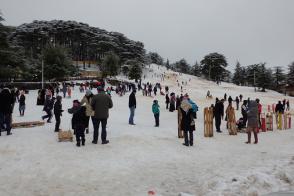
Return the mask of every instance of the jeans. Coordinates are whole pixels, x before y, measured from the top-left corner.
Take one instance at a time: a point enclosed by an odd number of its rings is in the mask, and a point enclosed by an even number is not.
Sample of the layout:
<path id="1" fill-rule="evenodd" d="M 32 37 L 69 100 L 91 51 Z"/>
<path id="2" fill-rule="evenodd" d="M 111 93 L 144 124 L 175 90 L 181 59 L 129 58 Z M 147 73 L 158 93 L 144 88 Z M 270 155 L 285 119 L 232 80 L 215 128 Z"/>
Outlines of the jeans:
<path id="1" fill-rule="evenodd" d="M 61 123 L 60 115 L 55 115 L 56 122 L 55 127 L 55 132 L 58 132 L 59 131 L 60 121 Z"/>
<path id="2" fill-rule="evenodd" d="M 222 131 L 220 130 L 221 120 L 221 116 L 217 115 L 215 117 L 215 125 L 217 133 L 218 131 Z"/>
<path id="3" fill-rule="evenodd" d="M 93 142 L 97 142 L 98 141 L 99 129 L 100 121 L 102 125 L 102 129 L 101 136 L 102 142 L 105 141 L 106 141 L 107 133 L 106 131 L 107 119 L 98 119 L 93 117 L 92 121 L 93 120 L 94 131 L 93 136 Z"/>
<path id="4" fill-rule="evenodd" d="M 159 113 L 155 114 L 154 113 L 155 121 L 155 126 L 159 126 Z"/>
<path id="5" fill-rule="evenodd" d="M 130 113 L 129 120 L 129 124 L 134 124 L 134 120 L 135 110 L 135 106 L 131 107 L 130 108 Z"/>
<path id="6" fill-rule="evenodd" d="M 7 134 L 10 134 L 11 130 L 11 115 L 10 113 L 4 114 L 5 113 L 0 113 L 0 121 L 1 125 L 0 123 L 1 128 L 0 126 L 1 129 L 5 129 L 7 132 Z M 1 136 L 1 131 L 0 134 Z"/>

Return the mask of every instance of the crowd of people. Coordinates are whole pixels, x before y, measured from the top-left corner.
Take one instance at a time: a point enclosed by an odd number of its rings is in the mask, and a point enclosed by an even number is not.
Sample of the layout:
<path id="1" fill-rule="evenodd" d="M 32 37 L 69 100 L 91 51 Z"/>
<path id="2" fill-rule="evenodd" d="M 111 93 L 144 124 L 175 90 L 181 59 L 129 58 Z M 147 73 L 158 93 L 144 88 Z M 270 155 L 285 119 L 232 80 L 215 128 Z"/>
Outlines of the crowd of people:
<path id="1" fill-rule="evenodd" d="M 73 100 L 73 106 L 67 110 L 72 116 L 72 128 L 76 136 L 77 146 L 85 145 L 85 133 L 89 134 L 89 124 L 90 118 L 94 128 L 92 144 L 97 144 L 98 140 L 100 122 L 102 127 L 101 136 L 102 144 L 108 144 L 106 127 L 109 114 L 109 109 L 113 107 L 111 92 L 114 91 L 121 97 L 130 91 L 128 107 L 130 111 L 129 120 L 129 125 L 136 125 L 134 121 L 137 103 L 136 96 L 137 91 L 142 90 L 143 96 L 157 97 L 159 91 L 161 95 L 165 98 L 165 108 L 170 112 L 179 111 L 181 118 L 179 123 L 184 133 L 184 146 L 193 146 L 193 131 L 195 131 L 195 120 L 197 116 L 198 107 L 196 103 L 192 101 L 187 93 L 183 95 L 181 87 L 181 94 L 176 95 L 176 93 L 170 91 L 168 86 L 164 87 L 165 92 L 163 92 L 163 86 L 159 83 L 152 84 L 149 82 L 143 84 L 140 80 L 137 84 L 126 82 L 121 82 L 117 85 L 115 91 L 112 86 L 105 88 L 105 82 L 89 83 L 89 82 L 74 84 L 73 82 L 47 86 L 47 88 L 38 90 L 37 105 L 43 105 L 43 111 L 47 114 L 40 118 L 48 123 L 52 123 L 53 114 L 55 118 L 55 133 L 60 131 L 61 116 L 64 111 L 62 108 L 62 98 L 70 98 L 75 85 L 79 85 L 79 91 L 86 94 L 79 100 Z M 235 100 L 230 96 L 225 95 L 222 99 L 216 98 L 215 104 L 212 104 L 213 110 L 213 115 L 215 122 L 216 132 L 221 133 L 221 123 L 224 118 L 228 121 L 233 117 L 230 116 L 233 109 L 233 100 L 236 104 L 236 110 L 239 110 L 239 104 L 242 103 L 241 107 L 241 113 L 242 117 L 238 120 L 237 125 L 239 129 L 247 128 L 248 138 L 247 143 L 251 143 L 251 133 L 253 133 L 255 139 L 254 143 L 258 143 L 258 138 L 257 134 L 261 126 L 260 116 L 262 110 L 262 106 L 259 99 L 253 100 L 243 100 L 243 95 L 236 96 Z M 15 103 L 19 102 L 19 110 L 20 116 L 24 116 L 25 112 L 26 101 L 25 90 L 20 90 L 13 88 L 2 87 L 0 94 L 0 119 L 1 131 L 5 130 L 9 136 L 11 133 L 11 129 L 12 115 Z M 154 98 L 152 106 L 152 112 L 154 116 L 155 127 L 159 127 L 160 117 L 160 108 L 158 100 Z M 275 107 L 275 113 L 284 113 L 285 110 L 290 110 L 289 100 L 278 101 Z M 98 93 L 94 95 L 91 90 L 97 88 Z M 228 106 L 225 111 L 224 104 L 227 100 Z M 209 90 L 206 96 L 211 96 Z M 188 83 L 182 82 L 183 86 Z M 63 96 L 59 95 L 60 92 Z"/>

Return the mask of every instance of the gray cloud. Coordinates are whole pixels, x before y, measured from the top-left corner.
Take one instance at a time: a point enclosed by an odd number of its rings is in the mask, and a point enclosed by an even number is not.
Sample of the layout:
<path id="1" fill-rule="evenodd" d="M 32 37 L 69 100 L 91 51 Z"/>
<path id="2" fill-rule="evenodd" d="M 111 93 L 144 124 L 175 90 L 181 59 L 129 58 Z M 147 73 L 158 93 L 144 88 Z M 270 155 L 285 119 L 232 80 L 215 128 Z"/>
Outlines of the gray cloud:
<path id="1" fill-rule="evenodd" d="M 192 65 L 196 60 L 200 61 L 205 55 L 211 52 L 220 52 L 226 56 L 232 69 L 238 59 L 244 65 L 262 62 L 267 62 L 269 66 L 285 66 L 294 60 L 294 19 L 293 14 L 294 0 L 288 0 L 147 0 L 49 0 L 0 0 L 1 10 L 6 20 L 5 25 L 17 25 L 35 20 L 49 20 L 53 19 L 74 20 L 87 23 L 111 31 L 119 31 L 132 39 L 144 42 L 147 50 L 155 51 L 171 61 L 186 58 Z"/>

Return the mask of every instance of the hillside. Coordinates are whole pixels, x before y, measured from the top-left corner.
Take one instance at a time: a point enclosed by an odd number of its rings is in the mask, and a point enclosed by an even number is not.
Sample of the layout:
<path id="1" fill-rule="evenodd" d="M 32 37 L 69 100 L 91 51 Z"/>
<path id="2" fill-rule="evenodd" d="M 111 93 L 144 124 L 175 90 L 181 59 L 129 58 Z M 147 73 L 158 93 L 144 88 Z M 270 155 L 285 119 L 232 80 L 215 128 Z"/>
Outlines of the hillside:
<path id="1" fill-rule="evenodd" d="M 146 78 L 141 82 L 160 82 L 163 86 L 168 85 L 171 92 L 180 93 L 180 88 L 177 84 L 177 79 L 180 83 L 187 81 L 183 93 L 187 93 L 200 106 L 197 115 L 194 146 L 188 148 L 182 145 L 183 139 L 177 139 L 177 112 L 171 113 L 165 109 L 165 97 L 160 95 L 153 98 L 142 96 L 141 91 L 137 92 L 137 106 L 135 114 L 135 126 L 128 125 L 129 110 L 128 105 L 128 94 L 121 97 L 113 92 L 112 96 L 114 107 L 110 111 L 110 117 L 107 125 L 109 145 L 101 145 L 100 136 L 98 145 L 92 145 L 92 139 L 93 129 L 90 121 L 90 134 L 86 135 L 86 147 L 77 148 L 74 142 L 61 143 L 57 142 L 57 134 L 53 132 L 54 123 L 48 123 L 41 127 L 12 130 L 13 136 L 0 136 L 0 195 L 21 195 L 25 196 L 38 195 L 115 195 L 147 196 L 149 191 L 155 191 L 155 195 L 170 196 L 176 196 L 182 192 L 194 195 L 224 195 L 228 196 L 243 195 L 261 195 L 276 191 L 289 190 L 294 190 L 294 156 L 293 152 L 294 144 L 293 128 L 288 130 L 259 133 L 259 145 L 248 145 L 244 143 L 248 137 L 240 132 L 237 136 L 229 136 L 225 126 L 225 121 L 221 121 L 223 133 L 215 134 L 213 138 L 203 138 L 203 108 L 214 103 L 214 99 L 208 101 L 205 97 L 208 89 L 214 97 L 222 97 L 226 93 L 234 98 L 241 94 L 246 98 L 259 98 L 265 111 L 267 106 L 285 98 L 290 100 L 290 105 L 294 105 L 294 98 L 284 96 L 271 90 L 265 93 L 254 92 L 253 88 L 236 86 L 232 84 L 224 83 L 220 85 L 192 76 L 169 71 L 154 64 L 144 69 L 143 74 Z M 15 122 L 34 120 L 40 120 L 42 113 L 42 106 L 36 106 L 37 91 L 30 91 L 26 99 L 27 107 L 24 118 L 19 116 L 17 105 L 14 110 L 13 117 Z M 155 98 L 159 100 L 160 107 L 160 127 L 154 127 L 154 119 L 151 108 L 152 102 Z M 75 88 L 71 99 L 67 98 L 63 99 L 63 109 L 67 110 L 71 105 L 73 99 L 81 99 L 83 95 Z M 64 111 L 61 122 L 61 129 L 69 129 L 71 115 Z M 160 74 L 167 74 L 163 82 L 160 78 Z M 122 75 L 118 79 L 127 80 Z"/>

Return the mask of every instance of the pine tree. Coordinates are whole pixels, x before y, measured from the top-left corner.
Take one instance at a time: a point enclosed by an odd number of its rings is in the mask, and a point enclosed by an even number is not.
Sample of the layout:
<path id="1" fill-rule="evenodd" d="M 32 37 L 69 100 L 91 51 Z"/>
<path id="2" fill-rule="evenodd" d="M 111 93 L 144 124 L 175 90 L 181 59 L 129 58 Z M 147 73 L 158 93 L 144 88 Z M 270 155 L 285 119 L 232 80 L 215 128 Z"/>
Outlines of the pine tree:
<path id="1" fill-rule="evenodd" d="M 291 86 L 294 86 L 294 62 L 292 62 L 288 67 L 289 71 L 287 75 L 287 84 Z"/>
<path id="2" fill-rule="evenodd" d="M 102 77 L 111 76 L 116 76 L 118 74 L 119 66 L 119 57 L 115 54 L 111 53 L 107 55 L 106 55 L 103 60 L 102 65 L 101 63 L 100 69 L 102 73 Z"/>
<path id="3" fill-rule="evenodd" d="M 274 68 L 273 79 L 274 77 L 274 85 L 275 89 L 278 89 L 281 84 L 284 84 L 286 77 L 286 76 L 283 72 L 283 71 L 282 67 L 278 66 Z"/>
<path id="4" fill-rule="evenodd" d="M 242 68 L 239 62 L 237 60 L 236 68 L 235 66 L 235 71 L 233 77 L 233 83 L 237 85 L 242 85 Z"/>
<path id="5" fill-rule="evenodd" d="M 189 73 L 190 71 L 190 67 L 186 60 L 185 59 L 181 59 L 181 60 L 176 62 L 175 65 L 176 70 L 182 73 Z"/>
<path id="6" fill-rule="evenodd" d="M 168 58 L 165 65 L 168 71 L 170 68 L 169 60 Z"/>
<path id="7" fill-rule="evenodd" d="M 196 61 L 194 65 L 193 64 L 191 74 L 199 77 L 201 76 L 202 68 L 197 61 Z"/>
<path id="8" fill-rule="evenodd" d="M 202 66 L 202 73 L 207 79 L 216 81 L 223 80 L 223 74 L 225 71 L 226 66 L 227 68 L 227 62 L 225 56 L 221 54 L 216 53 L 212 53 L 207 55 L 206 55 L 202 61 L 200 62 Z"/>
<path id="9" fill-rule="evenodd" d="M 272 73 L 271 69 L 266 69 L 265 64 L 266 63 L 261 63 L 258 67 L 258 72 L 257 79 L 256 84 L 257 82 L 257 87 L 262 88 L 262 92 L 265 92 L 265 89 L 270 87 L 272 86 L 273 76 L 272 78 Z"/>
<path id="10" fill-rule="evenodd" d="M 136 60 L 132 60 L 127 62 L 125 62 L 129 65 L 130 65 L 129 75 L 129 79 L 135 79 L 135 81 L 136 81 L 141 78 L 142 72 L 142 67 L 139 62 L 135 61 Z"/>

